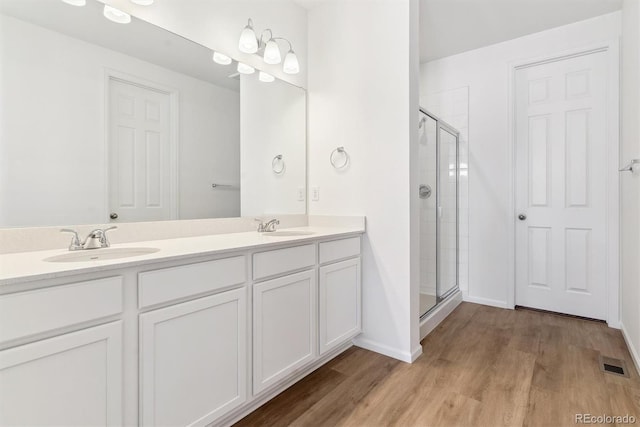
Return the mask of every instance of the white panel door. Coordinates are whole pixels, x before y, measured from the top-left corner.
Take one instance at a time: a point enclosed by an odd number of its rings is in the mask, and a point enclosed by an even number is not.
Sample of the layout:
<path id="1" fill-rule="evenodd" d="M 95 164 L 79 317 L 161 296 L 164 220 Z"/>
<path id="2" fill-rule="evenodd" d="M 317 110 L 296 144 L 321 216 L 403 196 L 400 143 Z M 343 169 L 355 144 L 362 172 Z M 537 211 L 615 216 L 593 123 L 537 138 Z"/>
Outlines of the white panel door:
<path id="1" fill-rule="evenodd" d="M 140 363 L 141 423 L 146 426 L 166 426 L 207 425 L 246 401 L 247 342 L 246 311 L 246 288 L 238 289 L 153 311 L 140 315 Z"/>
<path id="2" fill-rule="evenodd" d="M 0 351 L 0 426 L 33 426 L 37 425 L 76 426 L 122 426 L 122 321 L 111 323 Z"/>
<path id="3" fill-rule="evenodd" d="M 316 350 L 317 325 L 316 308 L 316 288 L 315 271 L 311 270 L 260 283 L 254 285 L 253 298 L 253 390 L 256 394 L 276 383 L 315 358 Z"/>
<path id="4" fill-rule="evenodd" d="M 322 354 L 354 337 L 361 331 L 361 271 L 360 258 L 357 258 L 327 265 L 319 269 L 319 349 L 321 355 Z"/>
<path id="5" fill-rule="evenodd" d="M 606 52 L 599 52 L 520 69 L 516 73 L 516 304 L 541 309 L 605 320 L 607 313 L 606 255 L 606 166 L 607 150 L 606 129 L 607 67 Z"/>
<path id="6" fill-rule="evenodd" d="M 170 132 L 170 95 L 119 80 L 109 79 L 109 114 L 109 208 L 112 221 L 121 222 L 164 220 L 172 219 L 173 206 L 171 182 L 171 167 Z M 113 218 L 114 213 L 118 218 Z"/>

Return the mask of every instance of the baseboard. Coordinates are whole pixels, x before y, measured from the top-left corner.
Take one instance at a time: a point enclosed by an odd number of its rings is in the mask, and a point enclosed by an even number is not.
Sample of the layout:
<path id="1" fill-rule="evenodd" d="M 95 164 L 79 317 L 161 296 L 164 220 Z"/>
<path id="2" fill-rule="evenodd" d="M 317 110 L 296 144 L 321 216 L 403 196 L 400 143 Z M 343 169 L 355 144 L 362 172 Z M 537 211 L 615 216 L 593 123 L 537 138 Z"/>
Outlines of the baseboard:
<path id="1" fill-rule="evenodd" d="M 505 301 L 503 301 L 486 298 L 472 296 L 467 293 L 463 293 L 463 301 L 501 308 L 508 309 L 514 309 Z"/>
<path id="2" fill-rule="evenodd" d="M 415 354 L 416 350 L 415 348 L 412 352 L 403 351 L 362 337 L 354 339 L 353 344 L 358 347 L 388 356 L 407 363 L 411 363 L 421 354 Z"/>
<path id="3" fill-rule="evenodd" d="M 616 320 L 610 320 L 612 321 L 607 320 L 607 324 L 610 328 L 617 329 L 621 329 L 621 327 L 622 323 L 620 321 Z"/>
<path id="4" fill-rule="evenodd" d="M 412 363 L 416 360 L 422 355 L 423 351 L 421 344 L 418 344 L 414 349 L 412 352 L 411 357 L 411 363 Z"/>
<path id="5" fill-rule="evenodd" d="M 215 422 L 210 426 L 231 426 L 257 409 L 317 369 L 353 346 L 352 342 L 349 342 L 337 347 L 321 357 L 317 360 L 282 382 L 274 386 L 255 399 L 251 400 L 252 391 L 248 389 L 248 402 L 239 407 L 223 418 Z"/>
<path id="6" fill-rule="evenodd" d="M 626 343 L 634 363 L 637 373 L 640 373 L 640 352 L 635 348 L 633 343 L 629 336 L 629 335 L 623 323 L 620 321 L 621 331 L 624 339 Z"/>
<path id="7" fill-rule="evenodd" d="M 431 332 L 460 304 L 463 300 L 461 292 L 457 291 L 429 313 L 427 317 L 420 321 L 420 341 Z"/>

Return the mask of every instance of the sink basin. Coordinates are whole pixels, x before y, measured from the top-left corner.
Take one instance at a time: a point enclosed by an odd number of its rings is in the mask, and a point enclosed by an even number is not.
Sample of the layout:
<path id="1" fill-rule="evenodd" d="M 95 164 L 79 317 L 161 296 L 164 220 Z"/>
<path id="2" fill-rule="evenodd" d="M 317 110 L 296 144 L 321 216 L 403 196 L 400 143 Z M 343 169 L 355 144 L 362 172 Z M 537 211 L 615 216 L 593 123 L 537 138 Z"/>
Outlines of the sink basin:
<path id="1" fill-rule="evenodd" d="M 287 231 L 288 230 L 284 230 L 282 231 L 266 232 L 262 233 L 263 236 L 274 237 L 285 237 L 300 236 L 304 236 L 313 235 L 314 233 L 315 232 L 307 231 L 297 231 L 293 230 Z"/>
<path id="2" fill-rule="evenodd" d="M 47 262 L 79 262 L 98 261 L 125 258 L 145 255 L 157 252 L 160 250 L 156 248 L 142 247 L 135 247 L 131 248 L 110 248 L 76 251 L 54 256 L 43 259 Z"/>

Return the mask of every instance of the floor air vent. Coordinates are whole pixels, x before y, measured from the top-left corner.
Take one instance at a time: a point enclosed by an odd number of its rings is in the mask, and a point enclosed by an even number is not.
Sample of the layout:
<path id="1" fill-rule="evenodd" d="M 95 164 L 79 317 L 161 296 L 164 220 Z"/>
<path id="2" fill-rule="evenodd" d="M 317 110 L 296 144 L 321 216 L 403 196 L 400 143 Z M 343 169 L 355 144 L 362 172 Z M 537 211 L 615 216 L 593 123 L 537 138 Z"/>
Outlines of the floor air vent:
<path id="1" fill-rule="evenodd" d="M 603 372 L 629 378 L 629 377 L 624 360 L 616 359 L 600 355 L 600 367 Z"/>

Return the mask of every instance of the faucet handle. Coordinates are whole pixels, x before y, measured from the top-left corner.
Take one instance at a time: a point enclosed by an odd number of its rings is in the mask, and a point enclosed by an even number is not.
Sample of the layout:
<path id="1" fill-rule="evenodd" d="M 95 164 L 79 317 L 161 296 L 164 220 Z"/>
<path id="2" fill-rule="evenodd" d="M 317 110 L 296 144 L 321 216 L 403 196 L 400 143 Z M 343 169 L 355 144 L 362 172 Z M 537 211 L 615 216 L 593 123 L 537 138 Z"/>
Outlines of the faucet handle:
<path id="1" fill-rule="evenodd" d="M 278 219 L 274 218 L 267 222 L 264 227 L 266 232 L 274 232 L 276 229 L 276 225 L 280 225 L 280 221 Z"/>
<path id="2" fill-rule="evenodd" d="M 73 234 L 70 245 L 69 246 L 69 250 L 72 251 L 77 250 L 82 248 L 79 237 L 77 231 L 70 229 L 68 229 L 64 228 L 59 231 L 62 232 L 67 233 L 71 233 Z"/>
<path id="3" fill-rule="evenodd" d="M 254 218 L 254 221 L 259 222 L 257 229 L 258 232 L 264 232 L 265 230 L 265 225 L 262 219 L 258 218 Z"/>
<path id="4" fill-rule="evenodd" d="M 116 226 L 111 226 L 102 230 L 102 240 L 101 238 L 102 247 L 110 247 L 110 243 L 107 237 L 107 235 L 106 233 L 111 230 L 119 228 Z"/>

